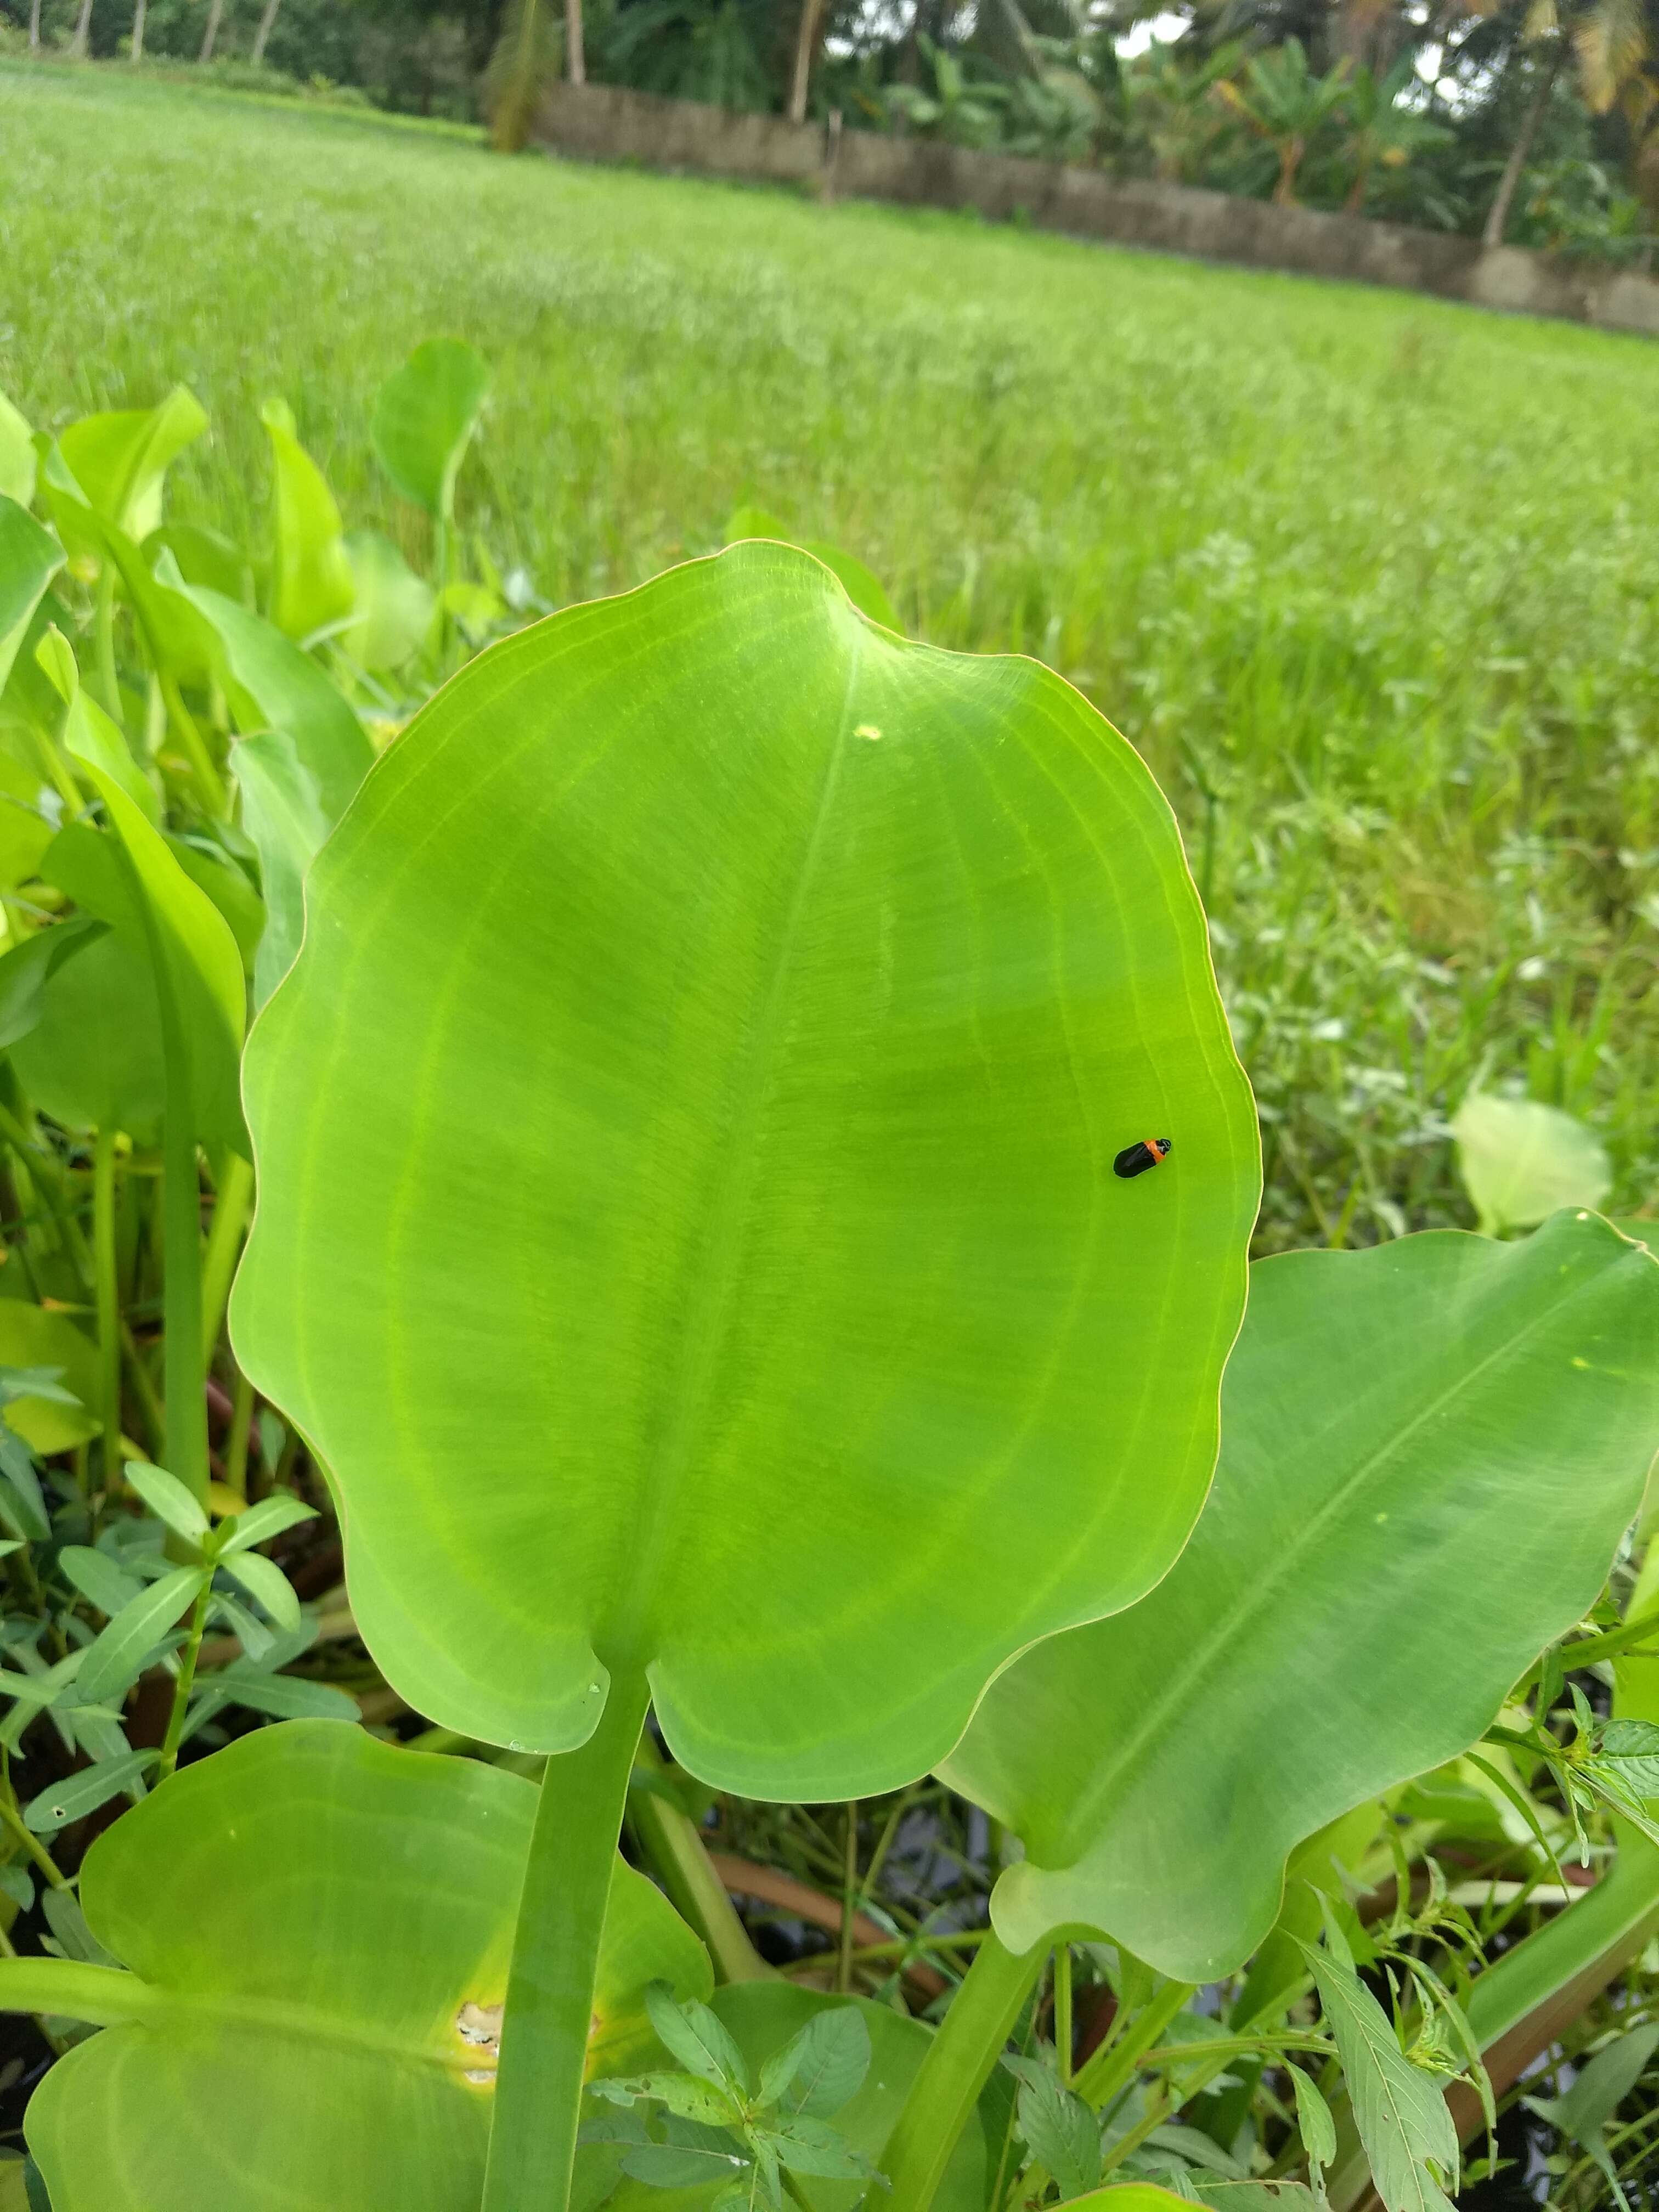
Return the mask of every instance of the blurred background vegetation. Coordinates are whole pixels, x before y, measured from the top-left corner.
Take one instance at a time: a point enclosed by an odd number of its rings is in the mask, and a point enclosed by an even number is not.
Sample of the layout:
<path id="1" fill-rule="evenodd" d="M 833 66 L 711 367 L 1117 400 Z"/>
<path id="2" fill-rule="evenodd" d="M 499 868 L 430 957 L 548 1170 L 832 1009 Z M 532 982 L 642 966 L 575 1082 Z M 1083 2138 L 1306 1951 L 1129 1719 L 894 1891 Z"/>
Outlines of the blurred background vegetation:
<path id="1" fill-rule="evenodd" d="M 0 0 L 0 41 L 53 52 L 208 68 L 220 79 L 466 121 L 491 118 L 515 142 L 538 86 L 560 73 L 744 110 L 843 118 L 846 125 L 1091 165 L 1118 175 L 1195 185 L 1651 268 L 1659 219 L 1659 0 L 1185 0 L 1172 8 L 1156 0 Z"/>

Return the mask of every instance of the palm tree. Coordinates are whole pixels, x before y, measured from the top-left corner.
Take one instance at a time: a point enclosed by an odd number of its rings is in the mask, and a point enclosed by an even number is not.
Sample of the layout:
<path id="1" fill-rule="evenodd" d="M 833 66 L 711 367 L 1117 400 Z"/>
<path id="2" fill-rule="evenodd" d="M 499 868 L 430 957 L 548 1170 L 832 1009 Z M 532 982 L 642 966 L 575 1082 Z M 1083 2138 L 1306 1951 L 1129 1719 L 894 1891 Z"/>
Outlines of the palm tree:
<path id="1" fill-rule="evenodd" d="M 263 64 L 268 39 L 278 12 L 281 0 L 266 0 L 258 25 L 250 54 L 250 60 L 256 66 Z"/>
<path id="2" fill-rule="evenodd" d="M 1549 40 L 1548 55 L 1507 161 L 1483 229 L 1483 246 L 1501 246 L 1513 202 L 1537 131 L 1571 47 L 1577 53 L 1581 91 L 1587 105 L 1596 115 L 1607 113 L 1626 88 L 1638 81 L 1651 46 L 1644 0 L 1531 0 L 1522 30 L 1522 42 L 1533 46 Z M 1492 0 L 1479 12 L 1492 13 Z"/>
<path id="3" fill-rule="evenodd" d="M 1227 41 L 1202 60 L 1190 64 L 1183 61 L 1179 46 L 1154 41 L 1125 74 L 1123 93 L 1129 136 L 1151 151 L 1157 177 L 1164 182 L 1195 182 L 1200 173 L 1206 152 L 1222 126 L 1213 93 L 1240 66 L 1244 51 L 1242 40 Z"/>
<path id="4" fill-rule="evenodd" d="M 1292 35 L 1275 52 L 1251 58 L 1244 66 L 1244 82 L 1224 82 L 1217 87 L 1218 93 L 1277 152 L 1280 168 L 1272 197 L 1277 205 L 1295 205 L 1295 184 L 1299 167 L 1316 133 L 1349 97 L 1349 64 L 1346 57 L 1323 78 L 1312 73 L 1303 43 Z"/>
<path id="5" fill-rule="evenodd" d="M 811 69 L 819 42 L 821 28 L 826 12 L 823 0 L 803 0 L 799 18 L 791 88 L 787 111 L 789 120 L 800 125 L 805 121 Z"/>
<path id="6" fill-rule="evenodd" d="M 1452 133 L 1398 103 L 1415 74 L 1413 58 L 1408 52 L 1380 80 L 1368 67 L 1356 70 L 1342 112 L 1346 129 L 1346 153 L 1355 172 L 1342 211 L 1355 215 L 1362 213 L 1372 173 L 1376 167 L 1401 168 L 1414 153 L 1449 139 Z"/>

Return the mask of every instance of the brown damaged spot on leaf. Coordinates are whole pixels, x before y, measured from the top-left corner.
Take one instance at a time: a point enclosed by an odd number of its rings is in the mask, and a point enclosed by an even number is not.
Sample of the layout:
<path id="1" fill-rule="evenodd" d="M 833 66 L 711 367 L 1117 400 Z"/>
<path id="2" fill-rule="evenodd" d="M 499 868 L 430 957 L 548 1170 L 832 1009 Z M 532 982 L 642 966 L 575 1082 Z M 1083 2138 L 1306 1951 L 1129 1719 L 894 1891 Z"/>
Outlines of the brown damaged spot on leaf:
<path id="1" fill-rule="evenodd" d="M 463 2078 L 471 2085 L 493 2087 L 495 2084 L 504 2008 L 500 2002 L 485 2006 L 470 1999 L 460 2007 L 455 2017 L 455 2029 L 461 2041 L 489 2063 L 466 2069 Z"/>
<path id="2" fill-rule="evenodd" d="M 463 2079 L 471 2085 L 494 2087 L 499 2063 L 501 2035 L 505 2006 L 500 2002 L 486 2005 L 469 1999 L 458 2010 L 453 2025 L 462 2043 L 489 2063 L 465 2069 Z M 597 2011 L 590 2015 L 590 2044 L 603 2025 Z"/>

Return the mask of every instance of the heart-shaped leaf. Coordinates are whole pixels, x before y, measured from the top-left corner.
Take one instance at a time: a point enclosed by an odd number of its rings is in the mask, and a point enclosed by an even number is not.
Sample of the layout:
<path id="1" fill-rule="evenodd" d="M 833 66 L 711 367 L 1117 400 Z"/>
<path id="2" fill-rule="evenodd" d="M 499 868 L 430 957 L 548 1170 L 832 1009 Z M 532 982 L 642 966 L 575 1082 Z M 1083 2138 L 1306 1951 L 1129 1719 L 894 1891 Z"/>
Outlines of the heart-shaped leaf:
<path id="1" fill-rule="evenodd" d="M 1461 1171 L 1485 1233 L 1534 1225 L 1559 1207 L 1599 1207 L 1611 1187 L 1612 1173 L 1605 1147 L 1584 1123 L 1545 1103 L 1475 1093 L 1466 1098 L 1452 1121 Z"/>
<path id="2" fill-rule="evenodd" d="M 994 1684 L 944 1774 L 1024 1838 L 1027 1857 L 1001 1876 L 992 1907 L 1000 1936 L 1018 1952 L 1067 1921 L 1103 1928 L 1172 1977 L 1202 1981 L 1238 1966 L 1274 1921 L 1285 1856 L 1302 1838 L 1380 1790 L 1455 1757 L 1479 1738 L 1526 1665 L 1594 1601 L 1659 1442 L 1659 1267 L 1594 1216 L 1563 1213 L 1524 1243 L 1504 1246 L 1455 1231 L 1403 1239 L 1362 1254 L 1291 1254 L 1255 1266 L 1246 1324 L 1224 1383 L 1222 1460 L 1209 1502 L 1186 1552 L 1158 1589 L 1130 1612 L 1036 1647 Z"/>
<path id="3" fill-rule="evenodd" d="M 179 385 L 154 409 L 100 413 L 77 420 L 63 432 L 58 449 L 80 493 L 94 512 L 140 542 L 161 522 L 163 480 L 173 459 L 206 429 L 209 419 L 188 388 Z"/>
<path id="4" fill-rule="evenodd" d="M 455 480 L 489 385 L 487 364 L 473 348 L 459 340 L 437 338 L 417 346 L 404 365 L 385 381 L 377 399 L 370 432 L 376 452 L 396 488 L 440 522 L 447 523 L 452 517 Z"/>
<path id="5" fill-rule="evenodd" d="M 34 1959 L 0 1961 L 0 2002 L 112 2023 L 54 2067 L 29 2106 L 26 2132 L 58 2212 L 477 2212 L 513 1921 L 537 1797 L 532 1785 L 486 1765 L 398 1751 L 336 1722 L 298 1722 L 258 1732 L 169 1780 L 91 1848 L 81 1891 L 92 1932 L 131 1972 Z M 644 2021 L 641 1978 L 666 1978 L 686 1996 L 708 1991 L 707 1957 L 657 1891 L 619 1863 L 607 1919 L 593 2040 L 596 2071 L 657 2050 Z"/>
<path id="6" fill-rule="evenodd" d="M 592 1731 L 607 1672 L 645 1673 L 676 1755 L 700 1777 L 750 1794 L 842 1796 L 902 1782 L 949 1747 L 994 1668 L 1031 1638 L 1132 1601 L 1168 1567 L 1204 1494 L 1214 1453 L 1217 1379 L 1237 1326 L 1258 1181 L 1254 1115 L 1214 988 L 1203 921 L 1168 808 L 1135 754 L 1068 687 L 1034 662 L 975 660 L 897 641 L 862 620 L 822 566 L 792 549 L 750 544 L 619 599 L 568 611 L 488 652 L 450 683 L 386 755 L 312 870 L 305 950 L 258 1024 L 246 1073 L 260 1153 L 261 1203 L 233 1316 L 243 1369 L 315 1439 L 345 1495 L 356 1616 L 389 1677 L 421 1711 L 486 1739 L 564 1749 Z M 1175 1139 L 1158 1173 L 1120 1181 L 1113 1156 L 1149 1133 Z"/>

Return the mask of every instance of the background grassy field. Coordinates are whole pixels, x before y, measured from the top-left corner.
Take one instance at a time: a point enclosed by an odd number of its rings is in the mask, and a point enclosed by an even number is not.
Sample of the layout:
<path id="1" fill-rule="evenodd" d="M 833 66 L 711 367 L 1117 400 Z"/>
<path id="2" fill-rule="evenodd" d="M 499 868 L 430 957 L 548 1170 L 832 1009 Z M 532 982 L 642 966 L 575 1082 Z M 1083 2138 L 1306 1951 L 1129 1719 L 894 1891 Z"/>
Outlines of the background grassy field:
<path id="1" fill-rule="evenodd" d="M 465 523 L 556 603 L 620 586 L 714 544 L 739 499 L 857 552 L 884 576 L 915 633 L 945 646 L 1035 653 L 1080 686 L 1145 752 L 1175 799 L 1213 915 L 1218 963 L 1263 1113 L 1271 1182 L 1261 1248 L 1466 1219 L 1443 1119 L 1474 1084 L 1523 1087 L 1589 1120 L 1613 1150 L 1620 1211 L 1659 1200 L 1659 520 L 1654 438 L 1659 351 L 1644 341 L 1498 318 L 1413 299 L 1104 251 L 973 222 L 489 155 L 463 140 L 314 110 L 256 105 L 92 72 L 0 70 L 0 386 L 44 428 L 94 408 L 148 404 L 183 379 L 209 407 L 216 430 L 174 472 L 176 512 L 251 529 L 266 493 L 260 401 L 286 397 L 353 521 L 414 529 L 375 474 L 365 428 L 375 386 L 422 337 L 464 334 L 495 366 L 493 410 L 462 494 Z"/>

